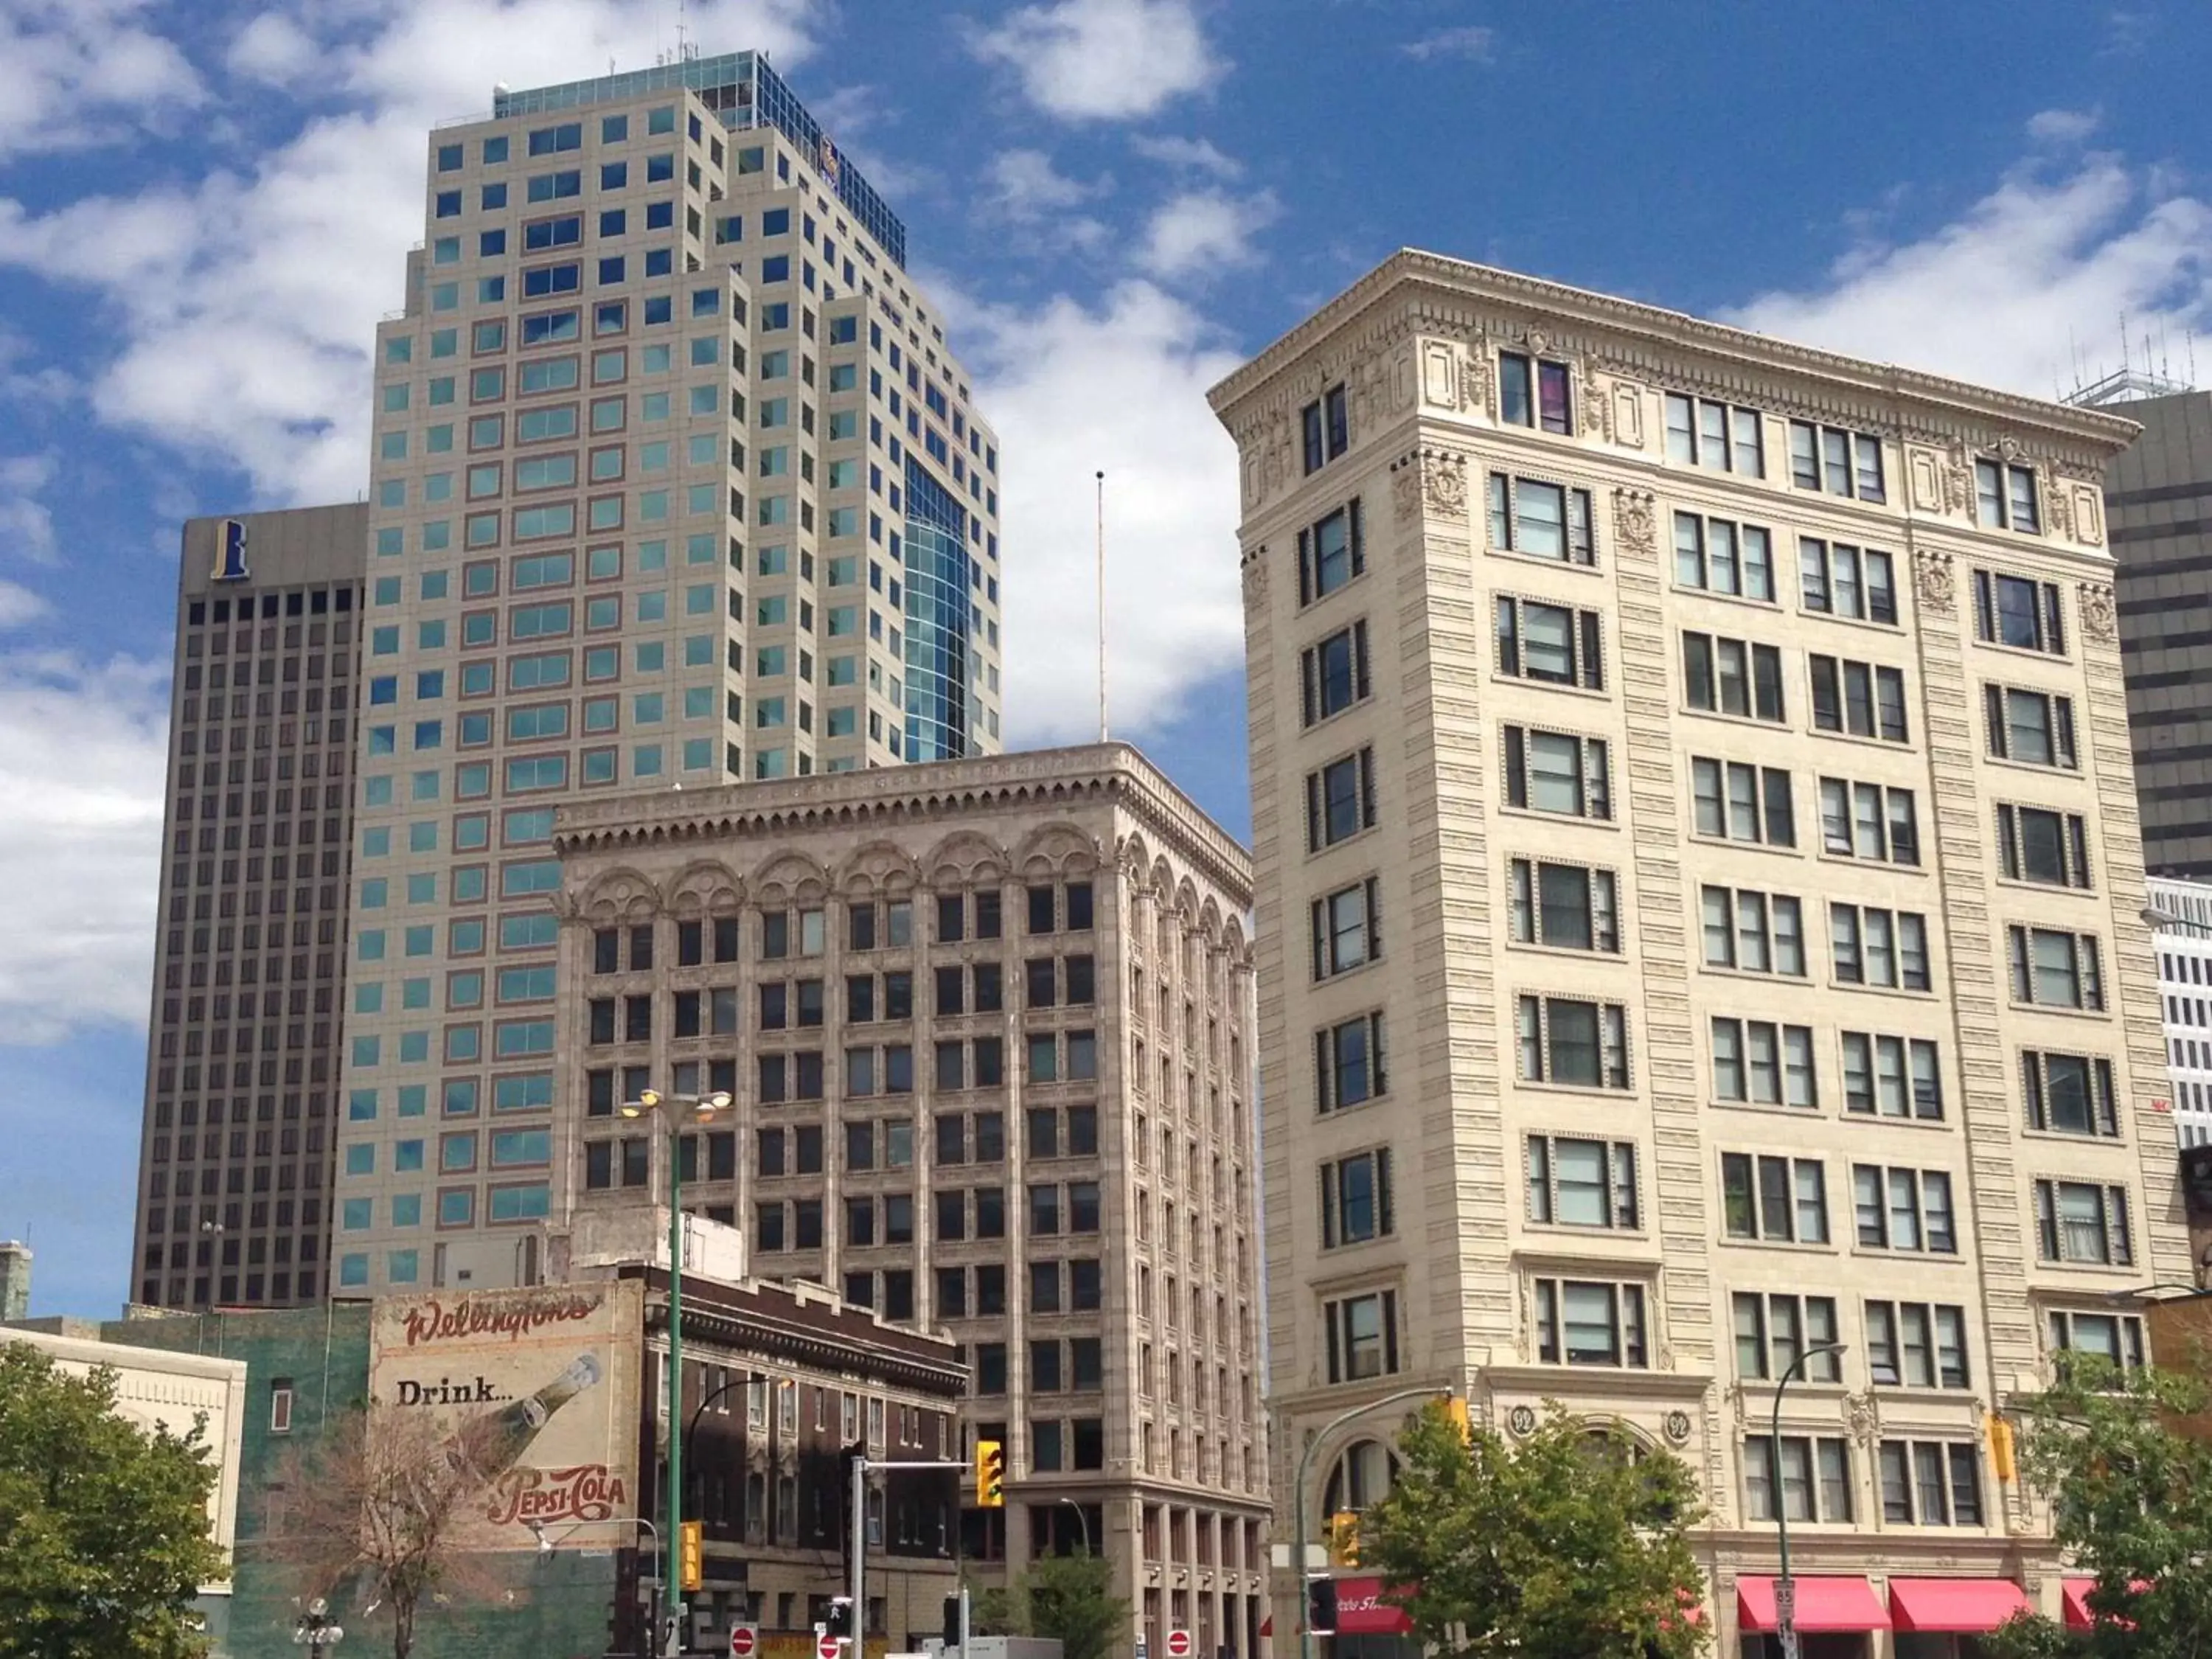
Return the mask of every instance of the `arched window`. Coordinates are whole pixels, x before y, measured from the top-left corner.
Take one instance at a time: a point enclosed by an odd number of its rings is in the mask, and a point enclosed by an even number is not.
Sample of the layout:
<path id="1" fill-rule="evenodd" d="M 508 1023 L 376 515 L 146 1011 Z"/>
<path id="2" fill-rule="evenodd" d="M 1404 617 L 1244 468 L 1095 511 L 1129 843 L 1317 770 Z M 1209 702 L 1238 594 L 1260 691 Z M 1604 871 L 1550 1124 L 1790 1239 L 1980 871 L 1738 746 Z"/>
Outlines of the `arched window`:
<path id="1" fill-rule="evenodd" d="M 1370 1439 L 1355 1442 L 1340 1455 L 1332 1470 L 1325 1492 L 1323 1514 L 1361 1511 L 1387 1494 L 1394 1484 L 1398 1465 L 1395 1455 L 1381 1442 Z"/>

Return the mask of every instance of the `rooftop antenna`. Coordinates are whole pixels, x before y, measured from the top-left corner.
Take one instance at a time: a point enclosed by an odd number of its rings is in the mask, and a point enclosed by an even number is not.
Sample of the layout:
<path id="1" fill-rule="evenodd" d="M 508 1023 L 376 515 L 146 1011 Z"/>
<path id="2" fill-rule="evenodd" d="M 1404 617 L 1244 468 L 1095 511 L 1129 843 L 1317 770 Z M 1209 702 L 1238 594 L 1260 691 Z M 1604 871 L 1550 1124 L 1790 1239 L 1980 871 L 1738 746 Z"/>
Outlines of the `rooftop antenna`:
<path id="1" fill-rule="evenodd" d="M 2124 310 L 2119 313 L 2120 336 L 2123 355 L 2123 374 L 2132 372 L 2129 355 L 2129 333 L 2126 315 Z"/>
<path id="2" fill-rule="evenodd" d="M 1103 505 L 1105 473 L 1101 469 L 1096 472 L 1096 569 L 1098 646 L 1098 665 L 1099 741 L 1103 744 L 1109 741 L 1107 657 L 1107 618 Z"/>

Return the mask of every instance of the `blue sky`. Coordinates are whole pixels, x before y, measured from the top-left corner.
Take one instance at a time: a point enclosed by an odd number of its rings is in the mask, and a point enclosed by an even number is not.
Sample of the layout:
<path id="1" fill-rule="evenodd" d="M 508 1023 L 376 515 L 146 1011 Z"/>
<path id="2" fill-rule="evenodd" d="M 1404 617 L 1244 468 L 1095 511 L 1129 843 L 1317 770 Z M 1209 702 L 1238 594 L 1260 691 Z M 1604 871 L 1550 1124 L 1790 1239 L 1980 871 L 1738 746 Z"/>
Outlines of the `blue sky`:
<path id="1" fill-rule="evenodd" d="M 2191 92 L 2212 66 L 2212 19 L 2200 4 L 1969 3 L 1598 5 L 1437 0 L 689 1 L 688 32 L 706 52 L 761 46 L 907 219 L 915 273 L 943 299 L 1005 453 L 1009 720 L 1018 743 L 1080 739 L 1093 729 L 1091 476 L 1109 471 L 1115 720 L 1240 835 L 1246 826 L 1233 455 L 1202 403 L 1206 386 L 1401 244 L 1479 259 L 2045 395 L 2118 362 L 2120 316 L 2184 375 L 2212 266 L 2212 116 Z M 177 522 L 187 514 L 353 497 L 367 477 L 368 346 L 416 240 L 426 126 L 488 108 L 492 82 L 533 84 L 647 64 L 676 43 L 677 0 L 0 0 L 0 874 L 11 890 L 0 951 L 0 1236 L 27 1236 L 38 1253 L 38 1310 L 103 1313 L 125 1294 L 143 1061 Z"/>

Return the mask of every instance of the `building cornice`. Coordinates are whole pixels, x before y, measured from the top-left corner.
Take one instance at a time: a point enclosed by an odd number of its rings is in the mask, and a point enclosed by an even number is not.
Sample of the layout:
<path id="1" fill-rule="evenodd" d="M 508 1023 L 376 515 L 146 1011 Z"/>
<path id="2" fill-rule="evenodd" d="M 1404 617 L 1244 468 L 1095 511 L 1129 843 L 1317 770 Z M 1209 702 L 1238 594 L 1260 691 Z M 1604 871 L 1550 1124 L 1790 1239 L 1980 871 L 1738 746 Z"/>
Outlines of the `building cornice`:
<path id="1" fill-rule="evenodd" d="M 1035 811 L 1055 803 L 1118 805 L 1152 830 L 1240 908 L 1253 902 L 1250 854 L 1132 745 L 1110 743 L 689 790 L 671 789 L 604 796 L 559 808 L 553 843 L 562 857 L 601 854 L 653 845 L 713 840 L 784 842 L 794 836 L 920 821 L 954 825 L 988 811 Z"/>
<path id="2" fill-rule="evenodd" d="M 1401 250 L 1212 388 L 1207 397 L 1218 416 L 1234 428 L 1240 410 L 1320 346 L 1411 289 L 1427 289 L 1431 299 L 1446 305 L 1490 302 L 1527 307 L 1614 333 L 1641 346 L 1729 359 L 1747 369 L 1803 374 L 1911 406 L 1938 428 L 1967 420 L 2039 429 L 2055 438 L 2112 454 L 2124 449 L 2141 429 L 2136 422 L 2114 415 L 2002 392 L 1929 373 L 1849 356 L 1641 303 L 1500 269 L 1408 248 Z"/>

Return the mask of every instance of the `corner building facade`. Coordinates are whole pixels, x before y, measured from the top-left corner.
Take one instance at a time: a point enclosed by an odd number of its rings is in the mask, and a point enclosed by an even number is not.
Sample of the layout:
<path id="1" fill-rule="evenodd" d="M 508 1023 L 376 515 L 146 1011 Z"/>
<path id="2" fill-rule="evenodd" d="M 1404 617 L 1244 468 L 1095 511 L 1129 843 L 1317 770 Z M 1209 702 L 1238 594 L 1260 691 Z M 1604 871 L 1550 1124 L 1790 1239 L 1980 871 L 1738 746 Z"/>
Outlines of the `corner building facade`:
<path id="1" fill-rule="evenodd" d="M 314 1301 L 327 1291 L 328 1205 L 336 1136 L 353 787 L 354 714 L 367 510 L 356 504 L 188 520 L 182 532 L 160 898 L 131 1281 L 137 1302 L 159 1307 L 276 1306 Z"/>
<path id="2" fill-rule="evenodd" d="M 552 1186 L 557 866 L 550 850 L 555 804 L 592 791 L 793 776 L 995 751 L 999 744 L 999 453 L 932 307 L 904 274 L 905 228 L 758 54 L 740 53 L 500 96 L 492 117 L 434 131 L 427 157 L 424 246 L 409 257 L 405 310 L 379 329 L 345 1113 L 332 1248 L 339 1290 L 530 1283 Z"/>
<path id="3" fill-rule="evenodd" d="M 1950 1653 L 1953 1632 L 2023 1601 L 2057 1613 L 2062 1591 L 2045 1526 L 1990 1467 L 1983 1422 L 2069 1346 L 2140 1354 L 2142 1328 L 2109 1294 L 2187 1275 L 2144 887 L 2100 478 L 2128 422 L 1802 348 L 1518 275 L 1404 251 L 1214 390 L 1241 453 L 1273 1382 L 1285 1457 L 1338 1411 L 1417 1383 L 1462 1391 L 1509 1436 L 1555 1399 L 1609 1437 L 1680 1453 L 1704 1484 L 1720 1651 L 1756 1654 L 1772 1623 L 1776 1504 L 1787 1504 L 1801 1611 L 1826 1609 L 1815 1654 Z M 1359 1508 L 1388 1486 L 1390 1418 L 1380 1413 L 1315 1448 L 1309 1516 Z M 1778 1447 L 1765 1431 L 1778 1380 L 1805 1348 L 1835 1342 L 1786 1393 Z M 1930 1624 L 1929 1598 L 1970 1607 L 1966 1624 Z M 1278 1631 L 1296 1626 L 1288 1577 L 1277 1584 Z"/>
<path id="4" fill-rule="evenodd" d="M 1132 749 L 1105 745 L 734 788 L 580 802 L 562 811 L 564 978 L 556 1202 L 584 1212 L 637 1206 L 665 1191 L 665 1140 L 618 1114 L 644 1088 L 733 1094 L 733 1113 L 684 1139 L 684 1205 L 744 1230 L 756 1278 L 822 1284 L 893 1323 L 950 1331 L 969 1370 L 962 1455 L 981 1437 L 1006 1449 L 1006 1506 L 964 1511 L 958 1554 L 991 1578 L 1085 1542 L 1103 1558 L 1155 1653 L 1171 1628 L 1188 1630 L 1200 1652 L 1258 1655 L 1267 1485 L 1259 1399 L 1247 870 L 1243 852 Z M 755 1542 L 776 1543 L 781 1511 L 749 1522 Z"/>

